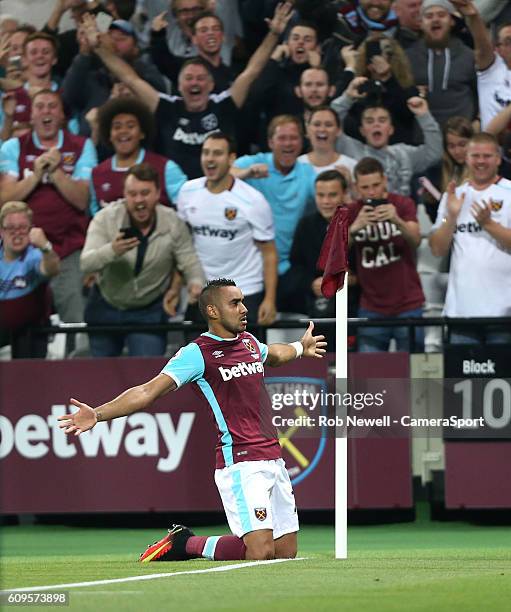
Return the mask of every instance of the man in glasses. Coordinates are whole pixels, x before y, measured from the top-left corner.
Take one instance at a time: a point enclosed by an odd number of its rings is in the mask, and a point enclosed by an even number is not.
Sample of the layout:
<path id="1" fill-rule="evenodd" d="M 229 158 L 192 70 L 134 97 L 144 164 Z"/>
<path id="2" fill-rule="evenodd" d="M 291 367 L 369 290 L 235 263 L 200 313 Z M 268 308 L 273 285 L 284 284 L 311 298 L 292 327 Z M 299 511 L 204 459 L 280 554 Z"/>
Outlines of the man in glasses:
<path id="1" fill-rule="evenodd" d="M 1 325 L 0 340 L 2 345 L 11 343 L 12 358 L 46 358 L 47 340 L 46 335 L 31 333 L 29 328 L 47 322 L 51 304 L 51 298 L 46 281 L 59 273 L 60 260 L 42 229 L 38 227 L 32 227 L 32 210 L 23 202 L 12 201 L 4 204 L 0 211 L 0 317 Z"/>

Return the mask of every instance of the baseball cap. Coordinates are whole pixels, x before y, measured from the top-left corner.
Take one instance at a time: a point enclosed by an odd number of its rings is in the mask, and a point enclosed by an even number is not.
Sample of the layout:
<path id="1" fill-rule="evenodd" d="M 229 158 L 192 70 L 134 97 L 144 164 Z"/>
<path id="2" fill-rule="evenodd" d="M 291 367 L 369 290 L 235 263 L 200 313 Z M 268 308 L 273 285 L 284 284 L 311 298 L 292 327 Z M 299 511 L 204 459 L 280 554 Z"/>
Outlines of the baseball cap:
<path id="1" fill-rule="evenodd" d="M 116 29 L 126 34 L 131 36 L 137 40 L 137 36 L 136 31 L 133 25 L 128 21 L 120 19 L 111 22 L 110 27 L 109 25 L 109 30 Z"/>
<path id="2" fill-rule="evenodd" d="M 456 12 L 454 7 L 449 0 L 424 0 L 421 7 L 421 15 L 423 15 L 427 9 L 432 8 L 430 7 L 436 6 L 440 7 L 444 9 L 452 15 Z"/>

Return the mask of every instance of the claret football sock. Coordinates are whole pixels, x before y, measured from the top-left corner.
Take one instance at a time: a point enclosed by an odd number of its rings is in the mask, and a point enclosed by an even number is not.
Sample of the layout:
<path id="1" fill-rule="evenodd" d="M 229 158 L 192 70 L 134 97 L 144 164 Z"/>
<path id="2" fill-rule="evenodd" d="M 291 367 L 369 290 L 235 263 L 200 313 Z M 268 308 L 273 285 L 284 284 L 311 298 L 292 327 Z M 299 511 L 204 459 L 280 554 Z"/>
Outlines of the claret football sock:
<path id="1" fill-rule="evenodd" d="M 192 536 L 187 540 L 186 547 L 186 553 L 193 557 L 202 557 L 213 560 L 244 560 L 246 553 L 246 547 L 242 539 L 231 535 L 226 535 L 222 536 L 212 536 L 208 537 L 200 536 Z"/>

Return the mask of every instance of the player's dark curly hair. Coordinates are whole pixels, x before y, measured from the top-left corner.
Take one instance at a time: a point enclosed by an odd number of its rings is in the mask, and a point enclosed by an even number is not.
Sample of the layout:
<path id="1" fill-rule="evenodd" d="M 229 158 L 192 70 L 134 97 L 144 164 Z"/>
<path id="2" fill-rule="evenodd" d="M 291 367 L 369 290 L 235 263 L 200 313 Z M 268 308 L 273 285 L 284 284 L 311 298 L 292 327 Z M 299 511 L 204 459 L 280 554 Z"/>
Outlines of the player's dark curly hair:
<path id="1" fill-rule="evenodd" d="M 198 303 L 201 314 L 206 321 L 208 321 L 207 310 L 207 306 L 214 303 L 215 295 L 220 287 L 236 286 L 236 284 L 233 280 L 224 278 L 219 278 L 217 279 L 213 279 L 207 282 L 200 294 Z"/>
<path id="2" fill-rule="evenodd" d="M 112 98 L 99 108 L 98 119 L 99 136 L 103 144 L 107 146 L 111 146 L 110 137 L 111 126 L 115 117 L 120 114 L 131 114 L 136 117 L 145 136 L 142 144 L 146 145 L 152 141 L 154 130 L 154 119 L 149 109 L 140 101 L 131 97 L 124 97 Z"/>

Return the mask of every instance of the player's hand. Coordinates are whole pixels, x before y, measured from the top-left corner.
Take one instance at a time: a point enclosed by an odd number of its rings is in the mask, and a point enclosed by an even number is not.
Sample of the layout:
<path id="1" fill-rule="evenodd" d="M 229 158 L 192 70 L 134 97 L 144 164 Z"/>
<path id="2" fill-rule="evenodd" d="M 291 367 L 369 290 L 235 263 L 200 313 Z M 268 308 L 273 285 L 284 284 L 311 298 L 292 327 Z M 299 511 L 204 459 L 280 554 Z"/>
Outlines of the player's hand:
<path id="1" fill-rule="evenodd" d="M 29 234 L 29 241 L 34 247 L 39 248 L 43 248 L 48 243 L 48 239 L 45 234 L 42 228 L 38 227 L 31 227 Z"/>
<path id="2" fill-rule="evenodd" d="M 456 185 L 455 181 L 450 181 L 447 188 L 447 212 L 449 216 L 453 219 L 457 218 L 460 212 L 464 202 L 465 194 L 463 194 L 458 198 L 455 193 Z"/>
<path id="3" fill-rule="evenodd" d="M 351 45 L 346 45 L 340 49 L 340 54 L 342 59 L 345 65 L 345 68 L 349 68 L 355 70 L 358 57 L 358 52 L 355 48 L 353 44 Z"/>
<path id="4" fill-rule="evenodd" d="M 289 57 L 289 50 L 288 45 L 284 43 L 285 44 L 277 45 L 271 56 L 271 59 L 275 61 L 279 62 L 288 57 Z"/>
<path id="5" fill-rule="evenodd" d="M 49 165 L 46 171 L 51 174 L 59 167 L 61 160 L 61 153 L 57 147 L 53 147 L 48 150 L 47 154 L 47 158 Z"/>
<path id="6" fill-rule="evenodd" d="M 293 12 L 293 4 L 290 2 L 282 2 L 277 5 L 273 17 L 271 20 L 266 19 L 266 22 L 270 31 L 271 32 L 279 37 L 283 33 L 286 27 Z"/>
<path id="7" fill-rule="evenodd" d="M 491 221 L 492 204 L 491 200 L 487 201 L 483 200 L 482 204 L 475 202 L 472 205 L 470 211 L 476 222 L 483 228 Z"/>
<path id="8" fill-rule="evenodd" d="M 276 308 L 275 302 L 273 300 L 265 298 L 261 303 L 258 309 L 258 319 L 257 321 L 259 325 L 271 325 L 275 321 L 277 313 Z"/>
<path id="9" fill-rule="evenodd" d="M 378 222 L 378 218 L 375 211 L 375 207 L 367 205 L 364 205 L 359 212 L 355 220 L 352 224 L 349 229 L 350 233 L 357 232 L 367 226 Z"/>
<path id="10" fill-rule="evenodd" d="M 112 248 L 116 256 L 120 256 L 131 250 L 135 248 L 140 244 L 140 240 L 135 237 L 125 239 L 123 233 L 119 232 L 119 233 L 116 237 L 112 242 Z"/>
<path id="11" fill-rule="evenodd" d="M 48 172 L 51 165 L 51 162 L 49 158 L 49 152 L 47 151 L 35 159 L 34 164 L 34 173 L 39 180 L 41 180 L 43 176 Z"/>
<path id="12" fill-rule="evenodd" d="M 478 10 L 474 3 L 470 0 L 451 0 L 452 5 L 459 11 L 459 13 L 465 17 L 470 16 L 475 16 L 479 14 Z"/>
<path id="13" fill-rule="evenodd" d="M 168 24 L 166 17 L 168 11 L 164 11 L 155 17 L 154 17 L 151 23 L 151 32 L 159 32 L 167 28 Z"/>
<path id="14" fill-rule="evenodd" d="M 191 304 L 195 304 L 198 300 L 201 293 L 202 289 L 203 288 L 201 284 L 194 282 L 193 282 L 188 285 L 188 303 Z"/>
<path id="15" fill-rule="evenodd" d="M 90 13 L 86 13 L 82 18 L 81 25 L 88 44 L 91 49 L 95 49 L 99 46 L 101 42 L 100 33 L 97 25 L 96 18 Z"/>
<path id="16" fill-rule="evenodd" d="M 316 68 L 320 67 L 321 63 L 321 55 L 320 51 L 316 48 L 307 51 L 308 62 L 309 64 L 312 68 Z"/>
<path id="17" fill-rule="evenodd" d="M 0 36 L 0 65 L 5 67 L 7 63 L 9 55 L 10 49 L 10 33 L 5 33 Z"/>
<path id="18" fill-rule="evenodd" d="M 8 91 L 3 95 L 2 100 L 2 106 L 4 114 L 6 117 L 10 118 L 14 117 L 15 112 L 16 108 L 16 96 L 14 92 Z"/>
<path id="19" fill-rule="evenodd" d="M 90 55 L 92 52 L 91 46 L 90 46 L 84 26 L 80 24 L 77 29 L 77 39 L 79 47 L 79 53 L 82 55 Z"/>
<path id="20" fill-rule="evenodd" d="M 353 79 L 349 84 L 345 91 L 346 95 L 353 100 L 360 100 L 366 97 L 368 93 L 360 93 L 358 88 L 363 84 L 369 80 L 367 77 L 360 76 Z"/>
<path id="21" fill-rule="evenodd" d="M 97 416 L 95 411 L 90 406 L 75 399 L 71 398 L 70 402 L 79 409 L 77 412 L 56 417 L 59 422 L 59 428 L 63 429 L 65 434 L 73 434 L 77 436 L 84 432 L 93 428 L 97 422 Z"/>
<path id="22" fill-rule="evenodd" d="M 304 335 L 300 341 L 304 347 L 303 356 L 317 358 L 322 358 L 326 350 L 327 343 L 323 335 L 313 336 L 312 333 L 314 329 L 314 324 L 311 320 Z"/>
<path id="23" fill-rule="evenodd" d="M 269 176 L 269 172 L 268 165 L 263 163 L 252 164 L 247 170 L 246 178 L 255 178 L 253 179 L 261 178 L 265 178 Z"/>
<path id="24" fill-rule="evenodd" d="M 388 221 L 396 223 L 400 220 L 399 219 L 396 209 L 394 205 L 390 203 L 377 206 L 374 210 L 378 221 Z"/>
<path id="25" fill-rule="evenodd" d="M 425 98 L 418 96 L 413 96 L 405 101 L 411 112 L 416 116 L 423 116 L 429 111 L 429 107 L 427 102 Z"/>
<path id="26" fill-rule="evenodd" d="M 177 309 L 179 302 L 180 296 L 180 292 L 170 287 L 165 293 L 163 297 L 163 306 L 164 310 L 168 315 L 172 317 L 176 315 Z"/>
<path id="27" fill-rule="evenodd" d="M 313 293 L 316 297 L 322 297 L 321 286 L 323 279 L 322 275 L 319 277 L 315 278 L 311 284 L 311 289 Z"/>

